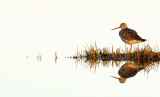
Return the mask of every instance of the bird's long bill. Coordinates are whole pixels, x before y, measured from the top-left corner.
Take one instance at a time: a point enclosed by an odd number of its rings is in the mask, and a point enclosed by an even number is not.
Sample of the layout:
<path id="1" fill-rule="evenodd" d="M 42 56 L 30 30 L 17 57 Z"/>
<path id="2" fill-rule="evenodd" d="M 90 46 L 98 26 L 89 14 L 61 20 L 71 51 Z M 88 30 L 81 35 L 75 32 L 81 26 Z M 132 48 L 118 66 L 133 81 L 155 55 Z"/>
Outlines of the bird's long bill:
<path id="1" fill-rule="evenodd" d="M 122 27 L 119 27 L 115 28 L 110 30 L 113 30 L 121 28 Z"/>
<path id="2" fill-rule="evenodd" d="M 120 83 L 125 83 L 126 82 L 126 78 L 120 77 L 120 78 L 112 76 L 110 77 L 112 77 L 119 80 Z"/>
<path id="3" fill-rule="evenodd" d="M 121 79 L 120 78 L 112 76 L 110 76 L 117 79 Z"/>

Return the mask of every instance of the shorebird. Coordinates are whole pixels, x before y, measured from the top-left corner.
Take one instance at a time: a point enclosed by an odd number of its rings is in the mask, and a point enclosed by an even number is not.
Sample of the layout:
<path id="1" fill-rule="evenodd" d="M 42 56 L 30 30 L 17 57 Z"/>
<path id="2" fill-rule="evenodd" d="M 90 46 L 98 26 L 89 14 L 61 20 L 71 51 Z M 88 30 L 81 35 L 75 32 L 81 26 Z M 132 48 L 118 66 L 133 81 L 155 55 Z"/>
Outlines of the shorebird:
<path id="1" fill-rule="evenodd" d="M 118 79 L 120 83 L 125 83 L 127 79 L 127 78 L 134 77 L 140 70 L 144 69 L 143 65 L 136 65 L 135 63 L 131 62 L 127 63 L 126 63 L 122 66 L 121 67 L 118 72 L 118 74 L 121 76 L 119 77 L 110 76 L 117 79 Z"/>
<path id="2" fill-rule="evenodd" d="M 113 29 L 111 30 L 119 29 L 120 27 L 121 31 L 120 29 L 119 35 L 122 41 L 126 43 L 131 45 L 129 53 L 131 52 L 132 46 L 134 44 L 146 41 L 146 39 L 142 39 L 137 33 L 136 31 L 128 28 L 126 23 L 122 23 L 119 25 L 121 26 Z"/>

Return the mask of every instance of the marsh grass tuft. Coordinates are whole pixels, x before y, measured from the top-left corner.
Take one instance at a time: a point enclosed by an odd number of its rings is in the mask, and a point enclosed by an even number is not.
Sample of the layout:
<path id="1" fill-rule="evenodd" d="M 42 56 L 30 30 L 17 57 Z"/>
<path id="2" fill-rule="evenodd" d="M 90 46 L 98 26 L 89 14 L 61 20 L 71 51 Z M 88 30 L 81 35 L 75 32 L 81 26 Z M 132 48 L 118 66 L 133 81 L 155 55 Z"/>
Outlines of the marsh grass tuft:
<path id="1" fill-rule="evenodd" d="M 85 49 L 82 55 L 82 50 L 81 48 L 81 52 L 80 54 L 77 48 L 77 55 L 72 58 L 80 58 L 95 59 L 102 59 L 117 60 L 132 60 L 132 61 L 136 60 L 151 61 L 156 60 L 160 60 L 160 53 L 158 49 L 158 47 L 157 47 L 153 49 L 150 49 L 152 48 L 148 45 L 144 45 L 140 50 L 139 46 L 133 49 L 132 53 L 128 53 L 128 49 L 129 48 L 125 47 L 125 51 L 122 49 L 118 48 L 114 51 L 113 52 L 113 47 L 112 45 L 112 50 L 111 52 L 110 48 L 105 47 L 101 49 L 97 47 L 96 42 L 95 45 L 92 45 L 92 44 L 89 46 L 85 47 Z"/>
<path id="2" fill-rule="evenodd" d="M 99 67 L 100 63 L 103 66 L 108 67 L 112 66 L 120 67 L 121 62 L 131 62 L 131 61 L 137 65 L 142 66 L 144 67 L 144 71 L 148 73 L 151 69 L 157 71 L 157 70 L 159 66 L 160 57 L 160 53 L 158 47 L 159 46 L 157 46 L 152 49 L 149 45 L 143 45 L 141 49 L 139 46 L 139 44 L 137 47 L 133 48 L 131 53 L 128 53 L 128 49 L 129 50 L 125 45 L 125 50 L 118 48 L 114 50 L 113 51 L 114 47 L 113 45 L 111 49 L 108 47 L 104 47 L 101 49 L 97 47 L 96 42 L 93 46 L 92 43 L 90 46 L 86 45 L 84 50 L 79 51 L 77 47 L 77 52 L 75 56 L 71 57 L 69 57 L 75 59 L 77 63 L 82 63 L 82 61 L 87 64 L 85 68 L 90 67 L 90 70 L 93 69 L 96 71 L 96 68 Z"/>
<path id="3" fill-rule="evenodd" d="M 55 62 L 57 65 L 57 61 L 58 55 L 57 57 L 57 52 L 55 52 Z"/>

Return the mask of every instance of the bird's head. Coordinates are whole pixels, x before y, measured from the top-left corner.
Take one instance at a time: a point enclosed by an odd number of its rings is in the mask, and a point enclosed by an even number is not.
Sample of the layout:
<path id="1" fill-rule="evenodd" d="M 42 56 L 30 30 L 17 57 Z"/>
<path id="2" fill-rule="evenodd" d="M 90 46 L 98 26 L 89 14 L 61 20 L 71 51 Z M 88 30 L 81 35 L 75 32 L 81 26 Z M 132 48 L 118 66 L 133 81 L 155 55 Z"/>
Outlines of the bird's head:
<path id="1" fill-rule="evenodd" d="M 113 29 L 111 30 L 119 29 L 123 29 L 128 28 L 126 23 L 122 23 L 119 25 L 121 26 Z"/>
<path id="2" fill-rule="evenodd" d="M 126 78 L 121 77 L 117 78 L 119 77 L 110 76 L 112 77 L 119 80 L 120 83 L 125 83 L 126 82 Z"/>

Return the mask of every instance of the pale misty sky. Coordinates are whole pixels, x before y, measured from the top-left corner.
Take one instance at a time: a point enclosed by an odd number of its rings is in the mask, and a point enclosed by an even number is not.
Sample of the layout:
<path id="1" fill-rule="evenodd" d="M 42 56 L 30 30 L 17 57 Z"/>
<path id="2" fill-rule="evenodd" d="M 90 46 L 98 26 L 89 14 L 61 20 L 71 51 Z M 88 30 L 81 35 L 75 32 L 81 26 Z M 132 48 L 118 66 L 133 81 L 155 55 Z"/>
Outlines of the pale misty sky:
<path id="1" fill-rule="evenodd" d="M 75 53 L 78 45 L 81 49 L 87 44 L 89 45 L 95 41 L 97 42 L 98 47 L 111 47 L 113 44 L 115 48 L 120 46 L 123 50 L 125 45 L 121 40 L 119 36 L 119 30 L 112 31 L 111 29 L 119 26 L 123 22 L 127 23 L 129 28 L 136 30 L 141 37 L 147 39 L 153 48 L 156 44 L 160 45 L 159 36 L 160 28 L 159 30 L 160 20 L 160 5 L 159 7 L 160 1 L 158 0 L 1 0 L 0 3 L 0 36 L 1 52 L 9 52 L 21 51 L 27 53 L 32 53 L 29 51 L 33 51 L 49 53 L 57 51 L 59 54 L 62 53 L 65 55 L 71 55 Z M 131 47 L 128 44 L 127 47 Z"/>
<path id="2" fill-rule="evenodd" d="M 159 36 L 160 30 L 160 0 L 0 0 L 0 75 L 1 97 L 73 97 L 106 97 L 107 94 L 111 97 L 129 96 L 140 96 L 155 97 L 159 97 L 159 79 L 159 71 L 155 72 L 151 70 L 149 78 L 146 74 L 142 76 L 143 72 L 130 80 L 125 84 L 121 84 L 110 77 L 111 75 L 118 76 L 118 71 L 120 67 L 114 67 L 110 66 L 105 68 L 99 64 L 96 73 L 94 73 L 94 67 L 91 71 L 89 67 L 81 65 L 76 66 L 74 60 L 66 60 L 62 61 L 60 60 L 66 56 L 71 56 L 75 54 L 77 50 L 77 46 L 81 48 L 92 43 L 97 42 L 98 47 L 112 47 L 113 44 L 115 48 L 119 47 L 124 49 L 125 43 L 121 41 L 119 34 L 119 30 L 111 30 L 111 29 L 119 26 L 123 22 L 127 23 L 129 28 L 136 30 L 141 37 L 147 39 L 153 48 L 156 44 L 160 46 Z M 37 62 L 36 56 L 39 53 L 43 55 L 43 62 Z M 59 58 L 57 64 L 54 64 L 54 54 L 56 50 Z M 26 58 L 27 54 L 29 57 L 28 61 Z M 147 84 L 148 89 L 145 88 Z M 127 47 L 131 47 L 128 44 Z M 134 90 L 134 94 L 131 90 Z M 137 45 L 132 46 L 136 47 Z"/>

